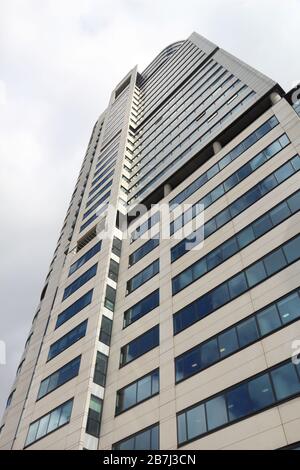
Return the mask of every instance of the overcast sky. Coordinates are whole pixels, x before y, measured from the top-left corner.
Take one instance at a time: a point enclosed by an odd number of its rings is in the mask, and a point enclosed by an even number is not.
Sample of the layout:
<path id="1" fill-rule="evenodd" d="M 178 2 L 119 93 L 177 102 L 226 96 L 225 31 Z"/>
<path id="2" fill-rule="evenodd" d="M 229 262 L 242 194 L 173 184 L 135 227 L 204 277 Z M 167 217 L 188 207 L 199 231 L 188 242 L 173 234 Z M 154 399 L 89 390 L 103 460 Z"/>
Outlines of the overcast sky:
<path id="1" fill-rule="evenodd" d="M 111 90 L 136 63 L 141 71 L 163 47 L 179 39 L 186 39 L 192 32 L 196 31 L 276 80 L 287 90 L 300 80 L 299 37 L 300 0 L 168 0 L 0 0 L 0 185 L 1 255 L 0 272 L 1 306 L 0 340 L 5 340 L 7 347 L 7 365 L 0 365 L 0 411 L 1 415 L 19 361 L 72 192 L 94 123 L 107 104 Z"/>

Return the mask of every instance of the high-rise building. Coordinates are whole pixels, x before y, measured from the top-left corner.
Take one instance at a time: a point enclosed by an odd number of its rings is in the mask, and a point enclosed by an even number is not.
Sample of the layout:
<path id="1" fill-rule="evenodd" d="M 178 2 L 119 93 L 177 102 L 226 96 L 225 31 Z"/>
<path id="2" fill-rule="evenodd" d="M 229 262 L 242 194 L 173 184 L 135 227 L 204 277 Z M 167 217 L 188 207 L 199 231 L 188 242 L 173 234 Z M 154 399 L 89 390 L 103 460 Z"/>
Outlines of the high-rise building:
<path id="1" fill-rule="evenodd" d="M 286 95 L 278 84 L 194 32 L 187 40 L 174 43 L 163 50 L 142 73 L 133 68 L 113 91 L 107 108 L 96 122 L 50 267 L 3 418 L 0 437 L 0 449 L 226 449 L 275 449 L 300 444 L 300 365 L 296 354 L 300 333 L 300 213 L 299 171 L 300 167 L 300 133 L 299 104 L 294 106 L 291 93 Z M 128 230 L 123 226 L 126 212 L 130 223 Z M 147 213 L 138 213 L 139 203 L 146 207 Z"/>

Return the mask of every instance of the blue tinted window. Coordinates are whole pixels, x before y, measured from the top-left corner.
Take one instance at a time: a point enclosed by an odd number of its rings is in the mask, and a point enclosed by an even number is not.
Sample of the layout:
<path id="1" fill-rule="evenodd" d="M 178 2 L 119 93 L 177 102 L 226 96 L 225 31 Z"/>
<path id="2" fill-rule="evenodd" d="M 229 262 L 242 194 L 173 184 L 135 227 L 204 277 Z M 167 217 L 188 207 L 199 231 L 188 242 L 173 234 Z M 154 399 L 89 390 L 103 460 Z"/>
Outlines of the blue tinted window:
<path id="1" fill-rule="evenodd" d="M 70 380 L 78 375 L 80 366 L 81 356 L 79 356 L 71 361 L 55 372 L 49 376 L 41 382 L 37 398 L 39 399 L 51 392 Z"/>
<path id="2" fill-rule="evenodd" d="M 128 326 L 133 322 L 137 320 L 155 308 L 159 305 L 159 288 L 144 299 L 143 299 L 132 307 L 125 311 L 124 316 L 124 326 Z"/>
<path id="3" fill-rule="evenodd" d="M 134 435 L 128 437 L 121 441 L 117 443 L 113 444 L 112 449 L 115 450 L 159 450 L 159 428 L 158 423 L 146 429 L 142 430 Z"/>
<path id="4" fill-rule="evenodd" d="M 259 339 L 259 333 L 257 327 L 256 322 L 254 317 L 251 318 L 240 323 L 237 327 L 237 331 L 240 347 L 243 347 Z"/>
<path id="5" fill-rule="evenodd" d="M 155 260 L 155 261 L 145 268 L 143 270 L 128 281 L 127 282 L 127 292 L 130 293 L 142 285 L 150 279 L 159 272 L 159 260 Z"/>
<path id="6" fill-rule="evenodd" d="M 260 261 L 246 269 L 246 276 L 248 281 L 249 287 L 251 287 L 257 284 L 266 278 L 266 273 L 263 262 L 261 261 Z"/>
<path id="7" fill-rule="evenodd" d="M 281 400 L 296 394 L 300 392 L 300 385 L 299 378 L 296 372 L 295 366 L 290 362 L 273 370 L 271 373 L 272 380 L 274 385 L 276 396 L 278 400 Z"/>
<path id="8" fill-rule="evenodd" d="M 100 241 L 89 250 L 81 257 L 74 263 L 70 266 L 69 275 L 69 276 L 75 272 L 75 271 L 81 267 L 97 253 L 100 252 L 101 248 L 101 241 Z"/>
<path id="9" fill-rule="evenodd" d="M 58 315 L 56 324 L 55 328 L 57 328 L 68 320 L 82 310 L 91 303 L 93 294 L 93 290 L 91 290 L 85 294 L 81 297 L 79 299 Z"/>
<path id="10" fill-rule="evenodd" d="M 95 276 L 97 272 L 97 264 L 95 264 L 68 286 L 65 288 L 62 301 L 63 300 L 64 300 L 71 295 L 82 286 Z"/>
<path id="11" fill-rule="evenodd" d="M 225 357 L 230 354 L 234 352 L 239 348 L 237 336 L 235 328 L 231 328 L 218 336 L 219 349 L 221 357 Z"/>
<path id="12" fill-rule="evenodd" d="M 281 323 L 278 312 L 276 306 L 277 305 L 273 305 L 264 309 L 257 315 L 257 319 L 261 334 L 261 335 L 265 335 L 272 331 L 273 331 L 281 327 Z"/>
<path id="13" fill-rule="evenodd" d="M 149 240 L 138 249 L 132 253 L 129 257 L 129 264 L 130 266 L 136 263 L 159 245 L 159 235 L 156 236 Z"/>
<path id="14" fill-rule="evenodd" d="M 87 325 L 87 320 L 86 320 L 73 329 L 54 343 L 51 345 L 49 351 L 48 356 L 48 360 L 49 360 L 56 356 L 76 342 L 80 339 L 85 336 Z"/>
<path id="15" fill-rule="evenodd" d="M 121 348 L 121 356 L 120 365 L 122 366 L 128 363 L 137 358 L 143 354 L 158 346 L 159 344 L 159 327 L 158 325 L 153 328 L 149 330 L 126 345 Z"/>
<path id="16" fill-rule="evenodd" d="M 116 412 L 117 414 L 128 409 L 137 404 L 153 396 L 159 392 L 159 370 L 157 369 L 143 377 L 139 379 L 135 382 L 117 391 L 117 395 Z"/>
<path id="17" fill-rule="evenodd" d="M 53 410 L 30 425 L 26 439 L 25 446 L 28 446 L 45 436 L 51 432 L 59 428 L 70 421 L 73 403 L 73 398 L 67 402 L 61 405 Z"/>

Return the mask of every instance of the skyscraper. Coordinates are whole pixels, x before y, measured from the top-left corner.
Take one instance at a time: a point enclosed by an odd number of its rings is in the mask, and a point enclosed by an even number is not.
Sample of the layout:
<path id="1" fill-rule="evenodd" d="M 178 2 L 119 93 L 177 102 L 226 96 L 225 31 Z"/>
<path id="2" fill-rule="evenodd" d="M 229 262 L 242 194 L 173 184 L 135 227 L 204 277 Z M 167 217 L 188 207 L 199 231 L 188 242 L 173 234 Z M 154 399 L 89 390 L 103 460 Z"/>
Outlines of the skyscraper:
<path id="1" fill-rule="evenodd" d="M 0 440 L 0 449 L 251 449 L 258 448 L 273 449 L 300 444 L 300 367 L 295 352 L 300 334 L 299 260 L 300 256 L 299 216 L 300 123 L 299 108 L 278 84 L 194 32 L 187 40 L 174 43 L 163 50 L 142 73 L 133 68 L 114 89 L 107 108 L 96 122 L 55 251 L 2 421 Z"/>

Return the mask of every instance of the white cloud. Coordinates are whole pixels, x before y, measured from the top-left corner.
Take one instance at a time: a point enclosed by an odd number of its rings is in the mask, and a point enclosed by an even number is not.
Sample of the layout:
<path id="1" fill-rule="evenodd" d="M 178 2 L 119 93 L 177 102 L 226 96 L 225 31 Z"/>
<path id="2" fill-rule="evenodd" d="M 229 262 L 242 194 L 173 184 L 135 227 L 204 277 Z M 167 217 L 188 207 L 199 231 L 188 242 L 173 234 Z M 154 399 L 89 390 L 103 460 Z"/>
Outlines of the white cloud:
<path id="1" fill-rule="evenodd" d="M 59 0 L 2 0 L 0 19 L 0 49 L 1 65 L 0 88 L 0 155 L 1 159 L 0 192 L 1 202 L 0 215 L 2 224 L 1 237 L 2 257 L 0 267 L 0 284 L 2 288 L 1 338 L 6 340 L 8 348 L 8 367 L 0 366 L 1 382 L 0 409 L 8 392 L 32 317 L 69 200 L 94 122 L 107 105 L 110 91 L 135 64 L 142 70 L 164 46 L 174 41 L 188 37 L 194 30 L 211 40 L 278 81 L 287 88 L 300 79 L 298 52 L 298 22 L 300 10 L 299 0 L 290 0 L 286 6 L 279 0 L 185 0 Z"/>

